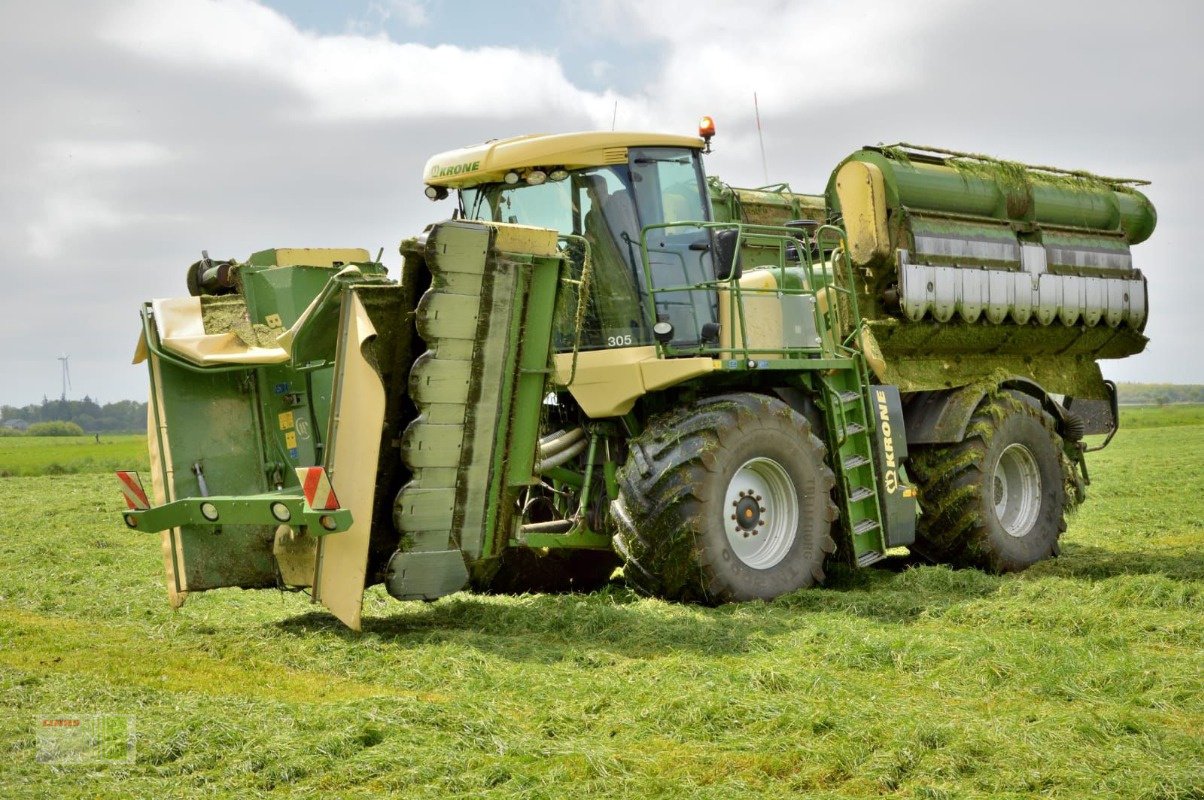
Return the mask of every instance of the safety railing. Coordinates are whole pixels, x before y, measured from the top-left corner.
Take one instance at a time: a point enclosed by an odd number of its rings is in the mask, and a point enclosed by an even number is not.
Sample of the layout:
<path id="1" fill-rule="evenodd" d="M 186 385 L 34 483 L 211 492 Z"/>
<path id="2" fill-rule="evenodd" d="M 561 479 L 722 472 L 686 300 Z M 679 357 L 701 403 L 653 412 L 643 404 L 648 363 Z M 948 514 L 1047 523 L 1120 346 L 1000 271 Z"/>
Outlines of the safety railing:
<path id="1" fill-rule="evenodd" d="M 561 284 L 576 290 L 577 302 L 574 312 L 574 339 L 571 352 L 572 356 L 569 376 L 563 385 L 571 385 L 575 380 L 581 346 L 581 339 L 589 306 L 593 275 L 593 266 L 592 249 L 586 237 L 573 234 L 560 234 L 557 241 L 563 245 L 563 250 L 569 250 L 573 245 L 581 248 L 581 269 L 579 277 L 574 278 L 569 274 L 561 275 Z"/>
<path id="2" fill-rule="evenodd" d="M 748 360 L 769 356 L 781 358 L 851 358 L 856 352 L 861 323 L 844 230 L 828 224 L 799 227 L 742 224 L 727 222 L 674 222 L 647 226 L 641 232 L 640 251 L 648 317 L 656 321 L 659 300 L 684 293 L 707 292 L 727 301 L 728 323 L 736 329 L 720 335 L 719 341 L 700 341 L 695 345 L 683 347 L 663 342 L 657 344 L 664 356 L 705 355 Z M 662 248 L 649 248 L 650 235 L 673 230 L 704 230 L 714 271 L 715 233 L 724 229 L 737 231 L 733 252 L 737 254 L 754 247 L 768 263 L 745 265 L 738 275 L 673 285 L 656 285 L 650 251 L 660 259 L 675 257 L 682 259 L 682 273 L 686 273 L 685 254 Z M 816 348 L 751 346 L 746 300 L 757 297 L 782 297 L 791 295 L 811 297 L 814 328 L 821 336 Z M 768 288 L 743 285 L 742 278 L 761 270 L 774 273 L 776 286 Z"/>

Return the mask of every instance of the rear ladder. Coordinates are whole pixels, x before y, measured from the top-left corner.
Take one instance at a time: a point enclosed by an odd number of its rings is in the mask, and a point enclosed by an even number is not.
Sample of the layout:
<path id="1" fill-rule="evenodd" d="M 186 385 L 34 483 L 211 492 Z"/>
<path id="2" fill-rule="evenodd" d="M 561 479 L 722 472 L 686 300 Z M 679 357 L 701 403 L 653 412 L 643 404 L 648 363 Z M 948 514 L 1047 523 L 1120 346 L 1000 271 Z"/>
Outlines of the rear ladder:
<path id="1" fill-rule="evenodd" d="M 886 549 L 885 520 L 880 496 L 872 431 L 874 420 L 868 382 L 864 374 L 864 362 L 860 354 L 854 354 L 854 367 L 839 370 L 822 378 L 823 390 L 828 411 L 826 418 L 832 453 L 832 465 L 837 478 L 840 510 L 853 547 L 853 557 L 859 566 L 866 566 L 884 558 Z"/>

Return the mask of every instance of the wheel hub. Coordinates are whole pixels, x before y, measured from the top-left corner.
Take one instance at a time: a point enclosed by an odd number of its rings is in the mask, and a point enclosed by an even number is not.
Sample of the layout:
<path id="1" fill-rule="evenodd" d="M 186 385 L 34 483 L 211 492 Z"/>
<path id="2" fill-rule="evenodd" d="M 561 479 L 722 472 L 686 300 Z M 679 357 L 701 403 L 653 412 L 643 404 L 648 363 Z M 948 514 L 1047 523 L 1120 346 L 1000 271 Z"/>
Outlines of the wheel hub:
<path id="1" fill-rule="evenodd" d="M 751 489 L 746 492 L 741 492 L 742 496 L 735 504 L 735 512 L 733 516 L 739 528 L 755 536 L 758 526 L 764 524 L 761 515 L 764 510 L 760 505 L 760 498 Z"/>
<path id="2" fill-rule="evenodd" d="M 746 461 L 731 477 L 726 494 L 724 525 L 730 547 L 740 561 L 756 569 L 769 569 L 782 561 L 790 550 L 796 537 L 800 518 L 800 501 L 793 481 L 783 466 L 773 459 L 761 457 Z"/>
<path id="3" fill-rule="evenodd" d="M 992 499 L 996 516 L 1001 525 L 1009 535 L 1019 538 L 1028 534 L 1036 523 L 1041 507 L 1041 476 L 1035 457 L 1025 445 L 1015 443 L 1005 448 L 997 461 L 991 477 Z"/>

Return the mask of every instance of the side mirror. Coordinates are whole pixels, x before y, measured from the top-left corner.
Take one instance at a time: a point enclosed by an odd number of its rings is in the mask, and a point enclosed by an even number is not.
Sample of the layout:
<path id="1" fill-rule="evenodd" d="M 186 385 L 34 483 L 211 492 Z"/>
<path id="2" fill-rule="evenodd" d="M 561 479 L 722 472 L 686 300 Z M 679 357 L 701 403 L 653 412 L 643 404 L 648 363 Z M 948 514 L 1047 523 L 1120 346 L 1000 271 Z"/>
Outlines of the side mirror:
<path id="1" fill-rule="evenodd" d="M 715 233 L 713 238 L 714 242 L 712 250 L 716 278 L 720 280 L 737 279 L 742 275 L 742 267 L 740 253 L 737 247 L 739 236 L 739 230 L 735 228 L 725 228 Z"/>

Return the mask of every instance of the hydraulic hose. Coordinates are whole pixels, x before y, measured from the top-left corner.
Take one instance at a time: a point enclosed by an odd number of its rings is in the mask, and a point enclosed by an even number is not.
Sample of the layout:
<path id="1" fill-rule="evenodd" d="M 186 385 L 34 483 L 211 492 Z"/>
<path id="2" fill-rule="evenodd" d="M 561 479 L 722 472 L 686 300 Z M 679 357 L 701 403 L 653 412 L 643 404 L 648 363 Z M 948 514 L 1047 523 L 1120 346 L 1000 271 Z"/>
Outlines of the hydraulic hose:
<path id="1" fill-rule="evenodd" d="M 533 471 L 537 474 L 541 474 L 552 468 L 563 465 L 584 451 L 588 443 L 582 438 L 559 452 L 549 455 L 541 452 L 541 458 L 536 464 Z"/>
<path id="2" fill-rule="evenodd" d="M 552 435 L 556 438 L 544 437 L 540 441 L 537 460 L 545 460 L 563 451 L 570 446 L 583 439 L 585 432 L 583 428 L 577 428 L 567 433 L 560 432 Z"/>

